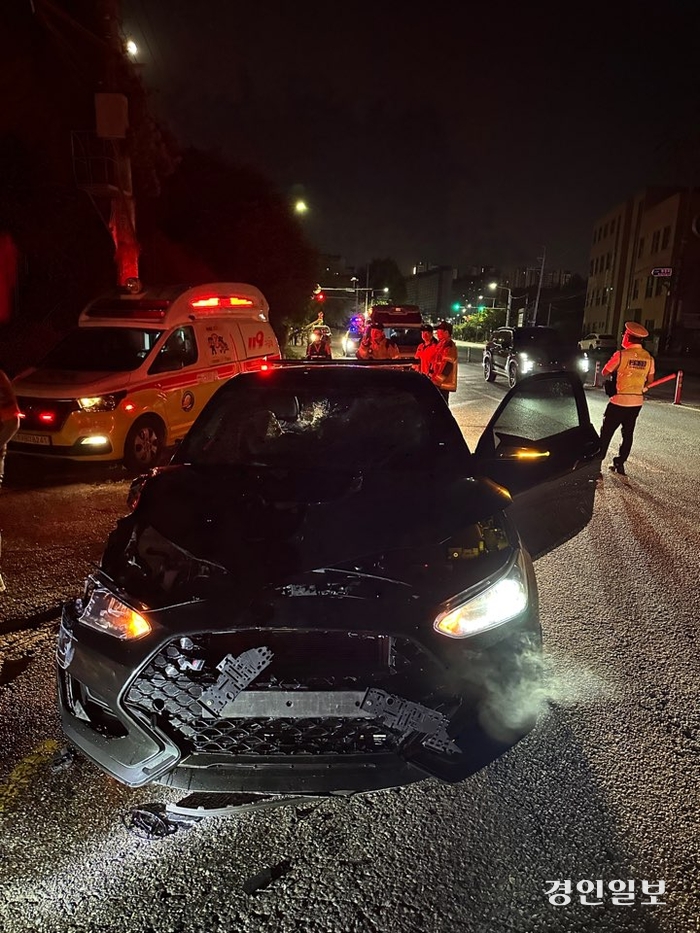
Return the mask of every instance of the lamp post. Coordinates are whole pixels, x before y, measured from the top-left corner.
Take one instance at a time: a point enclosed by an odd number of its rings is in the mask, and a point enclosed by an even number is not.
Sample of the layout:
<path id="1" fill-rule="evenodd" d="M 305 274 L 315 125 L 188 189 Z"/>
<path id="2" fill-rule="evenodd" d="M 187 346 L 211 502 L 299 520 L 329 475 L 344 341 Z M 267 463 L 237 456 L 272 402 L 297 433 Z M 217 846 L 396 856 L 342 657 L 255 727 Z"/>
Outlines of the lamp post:
<path id="1" fill-rule="evenodd" d="M 507 290 L 507 295 L 506 316 L 505 327 L 510 325 L 511 308 L 512 304 L 512 289 L 508 286 L 502 286 L 494 282 L 489 284 L 489 288 L 493 290 L 498 289 Z"/>
<path id="2" fill-rule="evenodd" d="M 354 288 L 355 310 L 355 314 L 359 313 L 358 290 L 358 286 L 359 280 L 357 276 L 352 276 L 350 280 Z"/>

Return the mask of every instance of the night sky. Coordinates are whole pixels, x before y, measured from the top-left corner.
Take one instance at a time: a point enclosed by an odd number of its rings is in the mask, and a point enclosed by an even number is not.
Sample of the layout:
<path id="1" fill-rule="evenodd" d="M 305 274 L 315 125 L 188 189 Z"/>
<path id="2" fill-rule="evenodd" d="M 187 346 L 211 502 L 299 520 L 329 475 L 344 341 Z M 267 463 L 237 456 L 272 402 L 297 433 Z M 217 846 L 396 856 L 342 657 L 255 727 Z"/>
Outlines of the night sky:
<path id="1" fill-rule="evenodd" d="M 123 0 L 123 29 L 139 43 L 144 78 L 153 92 L 154 110 L 183 144 L 211 148 L 261 168 L 291 200 L 301 195 L 311 207 L 303 221 L 313 245 L 359 266 L 374 257 L 393 256 L 406 274 L 419 261 L 458 267 L 536 265 L 545 244 L 548 268 L 565 268 L 585 274 L 595 219 L 645 184 L 697 184 L 700 165 L 700 19 L 697 2 L 517 3 L 484 2 L 366 3 L 273 2 L 264 0 Z"/>

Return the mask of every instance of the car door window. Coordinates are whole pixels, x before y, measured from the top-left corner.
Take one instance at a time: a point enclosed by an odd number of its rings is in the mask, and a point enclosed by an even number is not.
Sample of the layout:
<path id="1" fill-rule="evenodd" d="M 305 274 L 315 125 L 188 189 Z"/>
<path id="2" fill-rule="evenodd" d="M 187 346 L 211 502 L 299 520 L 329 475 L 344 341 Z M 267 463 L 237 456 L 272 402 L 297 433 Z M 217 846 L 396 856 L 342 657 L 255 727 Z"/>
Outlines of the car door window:
<path id="1" fill-rule="evenodd" d="M 149 371 L 150 374 L 161 373 L 181 369 L 196 362 L 198 357 L 197 346 L 194 333 L 194 329 L 190 326 L 183 326 L 175 330 L 167 339 L 158 353 Z"/>
<path id="2" fill-rule="evenodd" d="M 521 386 L 520 391 L 512 398 L 492 425 L 493 446 L 496 450 L 500 444 L 514 438 L 535 442 L 540 441 L 580 426 L 579 407 L 572 383 L 568 378 L 553 378 L 545 380 L 529 380 Z"/>

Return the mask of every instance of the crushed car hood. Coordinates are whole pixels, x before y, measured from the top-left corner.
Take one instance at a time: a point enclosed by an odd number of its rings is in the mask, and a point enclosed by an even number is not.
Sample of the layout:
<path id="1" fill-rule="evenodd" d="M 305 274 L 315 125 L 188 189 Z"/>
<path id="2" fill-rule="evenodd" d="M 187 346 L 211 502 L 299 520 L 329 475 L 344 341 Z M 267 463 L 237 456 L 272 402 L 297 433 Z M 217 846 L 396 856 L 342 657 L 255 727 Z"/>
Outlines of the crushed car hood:
<path id="1" fill-rule="evenodd" d="M 426 495 L 438 478 L 412 473 L 373 474 L 369 480 L 353 471 L 292 471 L 267 468 L 199 468 L 185 466 L 168 469 L 146 481 L 135 513 L 122 520 L 112 535 L 103 559 L 103 570 L 126 589 L 155 608 L 228 590 L 246 599 L 269 587 L 315 585 L 304 577 L 319 568 L 365 574 L 411 587 L 426 570 L 421 555 L 450 541 L 454 536 L 500 512 L 510 501 L 505 492 L 486 480 L 440 476 L 435 496 Z M 475 561 L 461 561 L 460 572 L 477 581 L 484 574 Z M 449 590 L 455 592 L 454 565 L 442 560 L 450 579 Z"/>

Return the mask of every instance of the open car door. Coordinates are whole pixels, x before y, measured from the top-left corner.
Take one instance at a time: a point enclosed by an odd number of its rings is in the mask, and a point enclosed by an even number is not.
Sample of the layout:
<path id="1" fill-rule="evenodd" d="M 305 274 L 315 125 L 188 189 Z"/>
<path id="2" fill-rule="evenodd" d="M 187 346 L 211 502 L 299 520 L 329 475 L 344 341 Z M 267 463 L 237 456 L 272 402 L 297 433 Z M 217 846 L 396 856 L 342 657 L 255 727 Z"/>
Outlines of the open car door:
<path id="1" fill-rule="evenodd" d="M 583 386 L 578 376 L 570 372 L 541 373 L 523 379 L 506 395 L 480 438 L 473 457 L 474 472 L 489 478 L 507 489 L 514 498 L 509 512 L 517 526 L 524 544 L 534 559 L 546 553 L 578 533 L 589 521 L 592 515 L 597 477 L 600 473 L 599 438 L 591 423 Z"/>

